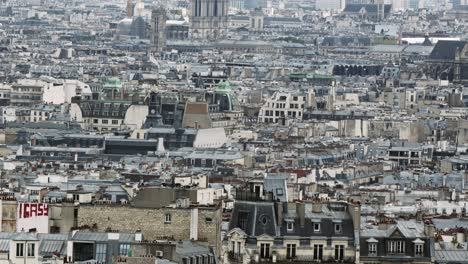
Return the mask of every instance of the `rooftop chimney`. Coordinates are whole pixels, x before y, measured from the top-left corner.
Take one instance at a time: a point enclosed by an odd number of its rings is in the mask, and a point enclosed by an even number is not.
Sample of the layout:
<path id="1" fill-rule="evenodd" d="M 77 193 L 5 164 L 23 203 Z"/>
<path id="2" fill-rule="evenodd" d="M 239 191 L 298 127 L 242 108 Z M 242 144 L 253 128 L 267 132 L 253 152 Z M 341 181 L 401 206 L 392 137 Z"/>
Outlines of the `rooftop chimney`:
<path id="1" fill-rule="evenodd" d="M 312 212 L 315 213 L 321 213 L 322 211 L 322 205 L 320 201 L 315 201 L 317 202 L 312 203 Z"/>
<path id="2" fill-rule="evenodd" d="M 302 202 L 297 202 L 296 205 L 296 213 L 299 218 L 300 222 L 300 226 L 303 227 L 304 227 L 305 223 L 305 204 Z"/>
<path id="3" fill-rule="evenodd" d="M 277 221 L 277 224 L 281 226 L 281 225 L 283 221 L 283 203 L 281 201 L 277 201 L 276 204 Z"/>

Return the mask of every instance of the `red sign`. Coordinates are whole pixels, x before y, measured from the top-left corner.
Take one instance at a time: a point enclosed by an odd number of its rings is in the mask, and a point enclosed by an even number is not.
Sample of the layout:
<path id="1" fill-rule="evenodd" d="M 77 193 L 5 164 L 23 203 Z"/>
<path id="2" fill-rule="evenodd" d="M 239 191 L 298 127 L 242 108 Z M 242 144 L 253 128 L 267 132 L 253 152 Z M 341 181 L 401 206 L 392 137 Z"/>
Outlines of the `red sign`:
<path id="1" fill-rule="evenodd" d="M 38 216 L 48 216 L 48 204 L 30 203 L 20 203 L 19 206 L 19 218 L 28 218 Z"/>

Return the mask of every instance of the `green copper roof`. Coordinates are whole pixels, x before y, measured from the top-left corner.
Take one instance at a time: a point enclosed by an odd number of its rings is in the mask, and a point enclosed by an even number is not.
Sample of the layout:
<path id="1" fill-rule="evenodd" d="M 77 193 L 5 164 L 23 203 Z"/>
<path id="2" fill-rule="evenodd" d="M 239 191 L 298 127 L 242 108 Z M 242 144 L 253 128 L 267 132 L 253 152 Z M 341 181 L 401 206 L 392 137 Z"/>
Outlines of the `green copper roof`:
<path id="1" fill-rule="evenodd" d="M 115 89 L 120 90 L 122 87 L 122 85 L 119 79 L 117 78 L 109 78 L 105 83 L 103 86 L 104 89 Z"/>
<path id="2" fill-rule="evenodd" d="M 230 93 L 232 88 L 231 87 L 229 82 L 228 81 L 224 81 L 220 83 L 219 83 L 215 90 L 216 90 L 216 92 L 226 93 Z"/>

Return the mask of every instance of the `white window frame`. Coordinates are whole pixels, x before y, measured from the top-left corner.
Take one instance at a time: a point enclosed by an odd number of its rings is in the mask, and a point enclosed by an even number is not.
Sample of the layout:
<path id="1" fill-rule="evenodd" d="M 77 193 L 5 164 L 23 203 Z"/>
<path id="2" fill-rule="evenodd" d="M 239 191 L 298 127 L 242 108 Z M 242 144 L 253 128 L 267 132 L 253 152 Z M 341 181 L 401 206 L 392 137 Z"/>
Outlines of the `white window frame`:
<path id="1" fill-rule="evenodd" d="M 286 245 L 286 253 L 287 259 L 292 259 L 296 258 L 297 254 L 297 245 L 293 243 L 290 243 Z"/>
<path id="2" fill-rule="evenodd" d="M 335 260 L 344 260 L 345 256 L 345 246 L 343 245 L 335 245 L 334 252 L 334 256 Z M 338 257 L 336 253 L 336 252 L 338 251 Z M 339 253 L 342 252 L 341 254 Z M 343 250 L 340 250 L 341 249 Z"/>
<path id="3" fill-rule="evenodd" d="M 400 240 L 395 240 L 397 241 L 389 241 L 388 249 L 388 253 L 393 254 L 404 254 L 405 252 L 405 242 Z"/>
<path id="4" fill-rule="evenodd" d="M 320 233 L 321 231 L 321 227 L 320 223 L 313 223 L 314 233 Z M 317 227 L 319 228 L 316 228 Z"/>
<path id="5" fill-rule="evenodd" d="M 172 215 L 170 213 L 166 213 L 165 215 L 165 219 L 164 223 L 166 224 L 170 224 L 172 221 Z"/>
<path id="6" fill-rule="evenodd" d="M 335 223 L 334 226 L 334 233 L 337 234 L 342 234 L 342 224 L 340 223 Z M 337 229 L 338 226 L 338 231 Z"/>
<path id="7" fill-rule="evenodd" d="M 373 256 L 377 255 L 377 243 L 371 242 L 373 243 L 369 243 L 369 255 L 373 255 Z"/>
<path id="8" fill-rule="evenodd" d="M 415 246 L 415 256 L 423 256 L 424 254 L 424 244 L 422 243 L 416 243 Z"/>

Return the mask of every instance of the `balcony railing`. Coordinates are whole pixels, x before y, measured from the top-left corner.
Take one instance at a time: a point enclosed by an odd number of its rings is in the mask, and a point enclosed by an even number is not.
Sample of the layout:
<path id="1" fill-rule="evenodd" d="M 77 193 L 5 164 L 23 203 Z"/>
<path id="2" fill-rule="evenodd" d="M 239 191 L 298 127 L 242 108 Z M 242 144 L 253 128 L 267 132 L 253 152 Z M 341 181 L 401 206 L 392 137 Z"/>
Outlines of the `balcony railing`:
<path id="1" fill-rule="evenodd" d="M 241 253 L 229 252 L 228 253 L 228 258 L 230 263 L 242 263 L 242 255 Z"/>

